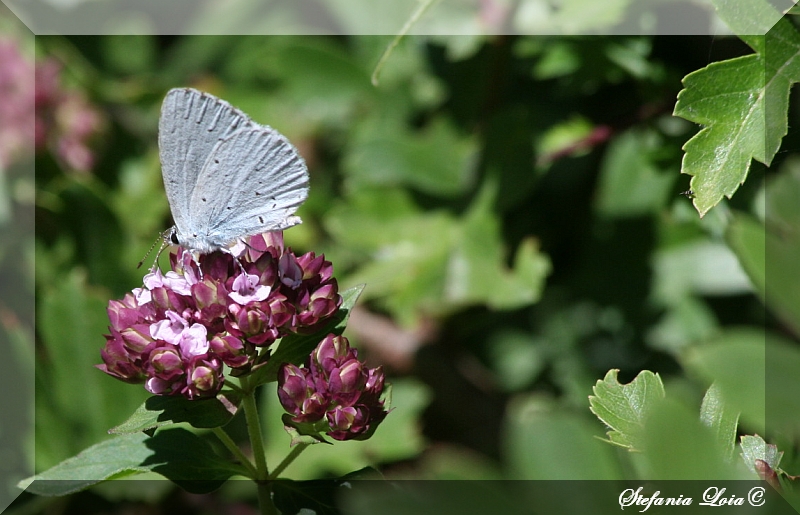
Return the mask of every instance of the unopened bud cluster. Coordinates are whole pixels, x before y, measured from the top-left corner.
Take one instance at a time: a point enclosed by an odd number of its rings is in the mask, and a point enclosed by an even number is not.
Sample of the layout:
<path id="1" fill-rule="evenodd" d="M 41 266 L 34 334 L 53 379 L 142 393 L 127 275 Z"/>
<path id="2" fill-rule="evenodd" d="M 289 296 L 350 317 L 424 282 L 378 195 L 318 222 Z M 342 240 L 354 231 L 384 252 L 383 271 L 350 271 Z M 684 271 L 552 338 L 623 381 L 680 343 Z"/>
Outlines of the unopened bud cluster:
<path id="1" fill-rule="evenodd" d="M 332 438 L 337 440 L 364 439 L 370 435 L 387 414 L 381 397 L 384 387 L 384 374 L 381 368 L 368 368 L 358 360 L 357 351 L 349 346 L 347 338 L 330 334 L 325 337 L 311 354 L 302 368 L 288 363 L 282 366 L 278 376 L 278 395 L 283 408 L 292 415 L 291 420 L 298 428 L 304 427 L 327 433 Z"/>

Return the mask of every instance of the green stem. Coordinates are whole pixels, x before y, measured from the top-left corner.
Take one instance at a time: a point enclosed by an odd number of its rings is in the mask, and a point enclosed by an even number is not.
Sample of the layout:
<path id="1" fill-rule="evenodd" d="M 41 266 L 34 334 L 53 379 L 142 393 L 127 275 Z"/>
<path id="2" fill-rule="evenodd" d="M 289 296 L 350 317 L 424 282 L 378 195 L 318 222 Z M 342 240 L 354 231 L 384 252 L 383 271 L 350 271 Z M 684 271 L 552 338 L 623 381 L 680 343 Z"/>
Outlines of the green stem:
<path id="1" fill-rule="evenodd" d="M 310 444 L 304 443 L 298 443 L 283 460 L 272 472 L 269 477 L 269 479 L 276 479 L 283 471 L 287 466 L 293 462 L 296 457 L 300 455 Z"/>
<path id="2" fill-rule="evenodd" d="M 394 37 L 380 58 L 372 74 L 371 79 L 373 86 L 377 86 L 379 81 L 379 76 L 384 65 L 395 48 L 403 37 L 409 32 L 411 28 L 433 4 L 439 0 L 421 0 L 417 8 L 401 29 L 399 33 Z"/>
<path id="3" fill-rule="evenodd" d="M 255 389 L 251 387 L 246 376 L 240 378 L 241 389 L 244 394 L 242 404 L 244 410 L 247 427 L 255 462 L 255 470 L 254 481 L 256 481 L 259 506 L 262 515 L 278 515 L 278 511 L 272 500 L 271 492 L 272 484 L 269 480 L 269 475 L 260 422 L 255 396 Z"/>
<path id="4" fill-rule="evenodd" d="M 255 391 L 250 388 L 248 381 L 246 377 L 241 377 L 241 386 L 245 393 L 243 400 L 243 405 L 249 437 L 251 442 L 256 468 L 256 472 L 255 481 L 261 481 L 266 480 L 269 474 L 264 447 L 259 417 L 255 397 Z"/>
<path id="5" fill-rule="evenodd" d="M 241 450 L 225 431 L 221 428 L 212 428 L 212 431 L 224 445 L 247 470 L 251 478 L 255 478 L 257 475 L 257 471 L 255 467 L 249 459 L 244 454 Z"/>

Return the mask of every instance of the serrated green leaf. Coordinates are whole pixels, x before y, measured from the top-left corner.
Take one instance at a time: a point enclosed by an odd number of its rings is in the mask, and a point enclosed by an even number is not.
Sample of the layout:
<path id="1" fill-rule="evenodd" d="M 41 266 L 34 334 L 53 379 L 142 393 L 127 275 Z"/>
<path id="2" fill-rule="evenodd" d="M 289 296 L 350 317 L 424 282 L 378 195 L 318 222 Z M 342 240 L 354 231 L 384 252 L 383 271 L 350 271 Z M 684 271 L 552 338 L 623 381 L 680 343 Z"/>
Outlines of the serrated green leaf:
<path id="1" fill-rule="evenodd" d="M 755 460 L 761 460 L 765 462 L 774 470 L 778 470 L 779 465 L 784 453 L 778 450 L 777 445 L 766 443 L 763 438 L 757 435 L 743 435 L 740 440 L 740 446 L 742 458 L 747 466 L 754 474 L 759 474 L 755 467 Z"/>
<path id="2" fill-rule="evenodd" d="M 149 398 L 123 423 L 109 430 L 109 433 L 116 434 L 134 433 L 179 423 L 187 423 L 197 428 L 211 428 L 220 427 L 228 423 L 236 413 L 242 397 L 237 392 L 226 391 L 211 399 L 188 400 L 184 397 L 162 396 L 154 396 Z"/>
<path id="3" fill-rule="evenodd" d="M 597 382 L 593 389 L 594 395 L 589 397 L 591 411 L 612 430 L 607 432 L 610 442 L 632 450 L 641 450 L 641 443 L 643 436 L 645 418 L 651 405 L 665 396 L 664 386 L 659 375 L 646 370 L 639 373 L 634 380 L 625 385 L 620 384 L 617 379 L 618 370 L 612 368 L 606 375 L 603 380 Z"/>
<path id="4" fill-rule="evenodd" d="M 767 35 L 764 48 L 752 43 L 759 53 L 712 64 L 683 78 L 684 89 L 679 93 L 674 114 L 705 127 L 684 145 L 685 154 L 681 172 L 692 176 L 691 187 L 695 195 L 693 204 L 702 217 L 725 196 L 730 198 L 746 178 L 752 158 L 769 166 L 778 149 L 782 138 L 787 132 L 788 95 L 791 84 L 800 80 L 800 36 L 789 20 L 780 20 Z"/>
<path id="5" fill-rule="evenodd" d="M 727 459 L 732 458 L 736 437 L 739 412 L 728 407 L 721 397 L 718 387 L 713 383 L 707 391 L 702 402 L 700 412 L 700 421 L 714 432 L 720 445 L 724 448 L 725 455 Z"/>
<path id="6" fill-rule="evenodd" d="M 77 455 L 62 462 L 46 471 L 20 482 L 20 487 L 25 487 L 28 492 L 46 496 L 62 496 L 82 490 L 101 481 L 152 471 L 161 474 L 191 493 L 206 493 L 217 488 L 232 475 L 245 473 L 242 468 L 217 456 L 209 445 L 198 436 L 184 429 L 175 428 L 161 431 L 151 438 L 142 433 L 121 435 L 88 448 Z"/>
<path id="7" fill-rule="evenodd" d="M 310 353 L 328 333 L 341 335 L 345 328 L 351 311 L 366 285 L 361 284 L 340 293 L 342 302 L 339 310 L 326 326 L 313 334 L 309 335 L 291 334 L 281 339 L 278 348 L 270 358 L 267 364 L 257 369 L 249 376 L 252 386 L 256 386 L 277 380 L 277 374 L 282 364 L 287 363 L 298 365 L 304 362 Z"/>

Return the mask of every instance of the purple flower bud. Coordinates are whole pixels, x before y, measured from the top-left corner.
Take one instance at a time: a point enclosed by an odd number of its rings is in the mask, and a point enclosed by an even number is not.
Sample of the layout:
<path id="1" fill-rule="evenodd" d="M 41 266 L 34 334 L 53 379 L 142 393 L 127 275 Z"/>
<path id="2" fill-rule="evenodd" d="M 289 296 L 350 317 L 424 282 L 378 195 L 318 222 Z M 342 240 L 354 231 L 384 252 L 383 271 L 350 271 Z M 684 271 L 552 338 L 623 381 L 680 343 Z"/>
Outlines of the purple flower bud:
<path id="1" fill-rule="evenodd" d="M 274 231 L 253 236 L 250 240 L 249 244 L 252 252 L 258 255 L 253 255 L 251 259 L 255 261 L 259 259 L 263 253 L 269 253 L 276 259 L 280 257 L 284 252 L 284 246 L 283 233 L 279 231 Z"/>
<path id="2" fill-rule="evenodd" d="M 281 403 L 285 410 L 291 414 L 297 415 L 301 412 L 300 408 L 309 394 L 309 390 L 307 382 L 306 375 L 303 370 L 292 364 L 286 363 L 281 368 L 278 375 L 278 396 Z"/>
<path id="3" fill-rule="evenodd" d="M 142 324 L 135 324 L 130 327 L 119 331 L 119 335 L 124 342 L 127 349 L 134 354 L 140 354 L 153 340 L 149 336 L 149 326 Z"/>
<path id="4" fill-rule="evenodd" d="M 104 363 L 96 366 L 99 369 L 106 373 L 126 382 L 133 383 L 140 383 L 147 377 L 138 355 L 130 353 L 123 341 L 118 335 L 115 336 L 106 336 L 107 342 L 105 347 L 101 351 L 101 357 Z"/>
<path id="5" fill-rule="evenodd" d="M 321 420 L 325 414 L 326 409 L 329 403 L 323 394 L 318 392 L 314 392 L 303 402 L 301 414 L 293 418 L 294 421 L 302 423 L 312 423 Z"/>
<path id="6" fill-rule="evenodd" d="M 290 304 L 285 296 L 277 292 L 273 292 L 268 300 L 271 312 L 273 324 L 277 327 L 283 327 L 291 323 L 295 314 L 294 306 Z"/>
<path id="7" fill-rule="evenodd" d="M 234 318 L 228 325 L 228 329 L 234 334 L 243 337 L 252 343 L 258 345 L 271 344 L 278 337 L 278 332 L 272 323 L 268 304 L 264 303 L 258 303 L 246 307 L 242 307 L 237 304 L 230 305 L 229 309 Z"/>
<path id="8" fill-rule="evenodd" d="M 302 283 L 303 275 L 303 270 L 299 264 L 296 257 L 290 253 L 285 253 L 280 257 L 278 269 L 280 280 L 282 284 L 291 289 L 296 289 Z"/>
<path id="9" fill-rule="evenodd" d="M 278 394 L 281 404 L 287 412 L 293 415 L 293 421 L 302 423 L 315 422 L 322 419 L 329 403 L 321 393 L 314 391 L 313 383 L 305 370 L 290 364 L 284 364 L 279 371 L 278 380 Z"/>
<path id="10" fill-rule="evenodd" d="M 315 257 L 315 253 L 309 252 L 297 258 L 297 262 L 303 271 L 303 279 L 306 280 L 318 275 L 324 264 L 324 255 L 322 255 Z"/>
<path id="11" fill-rule="evenodd" d="M 208 278 L 203 281 L 199 282 L 192 286 L 191 291 L 192 296 L 197 306 L 201 309 L 216 304 L 224 304 L 224 299 L 221 299 L 218 294 L 219 289 L 217 284 Z"/>
<path id="12" fill-rule="evenodd" d="M 327 412 L 326 415 L 330 427 L 333 432 L 341 431 L 345 432 L 349 430 L 352 426 L 357 414 L 356 408 L 337 406 L 336 408 Z"/>
<path id="13" fill-rule="evenodd" d="M 112 328 L 119 330 L 129 327 L 143 318 L 135 299 L 132 294 L 126 294 L 124 298 L 120 301 L 110 300 L 107 311 Z"/>
<path id="14" fill-rule="evenodd" d="M 157 287 L 151 290 L 152 300 L 154 307 L 159 311 L 172 311 L 180 313 L 187 307 L 187 299 L 186 299 L 176 292 L 166 287 Z"/>
<path id="15" fill-rule="evenodd" d="M 216 395 L 222 387 L 224 380 L 222 373 L 222 364 L 219 359 L 205 356 L 197 356 L 192 359 L 187 368 L 187 387 L 181 392 L 190 400 L 199 398 L 212 397 Z"/>
<path id="16" fill-rule="evenodd" d="M 179 381 L 169 381 L 156 377 L 150 377 L 145 383 L 145 389 L 151 393 L 158 395 L 169 395 L 180 392 L 183 384 Z"/>
<path id="17" fill-rule="evenodd" d="M 223 363 L 233 368 L 243 367 L 249 364 L 253 357 L 254 347 L 233 336 L 228 335 L 224 336 L 216 335 L 209 342 L 210 351 L 212 352 L 223 361 Z"/>
<path id="18" fill-rule="evenodd" d="M 326 377 L 331 370 L 336 367 L 348 356 L 350 351 L 349 342 L 346 337 L 328 334 L 318 345 L 312 354 L 313 359 L 320 369 L 326 372 Z"/>
<path id="19" fill-rule="evenodd" d="M 329 389 L 330 393 L 337 396 L 358 391 L 363 389 L 367 382 L 367 374 L 361 362 L 355 359 L 347 361 L 342 367 L 332 369 L 329 374 Z"/>
<path id="20" fill-rule="evenodd" d="M 157 377 L 166 381 L 171 381 L 176 379 L 184 374 L 184 364 L 178 348 L 166 342 L 154 342 L 152 348 L 146 352 L 147 371 L 150 376 Z"/>

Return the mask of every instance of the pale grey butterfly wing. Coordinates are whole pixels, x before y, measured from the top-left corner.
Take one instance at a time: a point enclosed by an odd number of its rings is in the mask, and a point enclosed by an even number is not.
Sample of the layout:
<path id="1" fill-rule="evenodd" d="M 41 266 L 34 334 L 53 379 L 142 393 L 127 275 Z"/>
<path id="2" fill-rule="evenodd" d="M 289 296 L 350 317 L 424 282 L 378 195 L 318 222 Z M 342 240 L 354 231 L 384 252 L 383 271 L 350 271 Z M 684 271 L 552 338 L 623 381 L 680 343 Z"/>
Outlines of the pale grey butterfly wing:
<path id="1" fill-rule="evenodd" d="M 270 127 L 258 125 L 233 134 L 216 145 L 198 178 L 189 203 L 190 221 L 185 239 L 190 247 L 205 253 L 206 245 L 212 249 L 224 246 L 244 237 L 265 232 L 285 229 L 301 222 L 293 213 L 308 197 L 308 173 L 304 161 L 287 139 Z"/>
<path id="2" fill-rule="evenodd" d="M 189 203 L 193 189 L 207 159 L 219 141 L 241 129 L 254 126 L 254 122 L 246 115 L 226 102 L 206 93 L 188 88 L 178 88 L 169 91 L 163 102 L 159 124 L 159 147 L 163 179 L 166 193 L 178 233 L 185 232 L 190 220 Z"/>
<path id="3" fill-rule="evenodd" d="M 201 253 L 211 252 L 244 237 L 266 231 L 282 229 L 300 222 L 299 218 L 291 216 L 308 195 L 308 173 L 304 163 L 292 145 L 282 136 L 271 128 L 255 123 L 244 113 L 212 95 L 188 88 L 170 90 L 163 103 L 159 125 L 159 143 L 165 189 L 176 226 L 175 235 L 180 244 Z"/>

